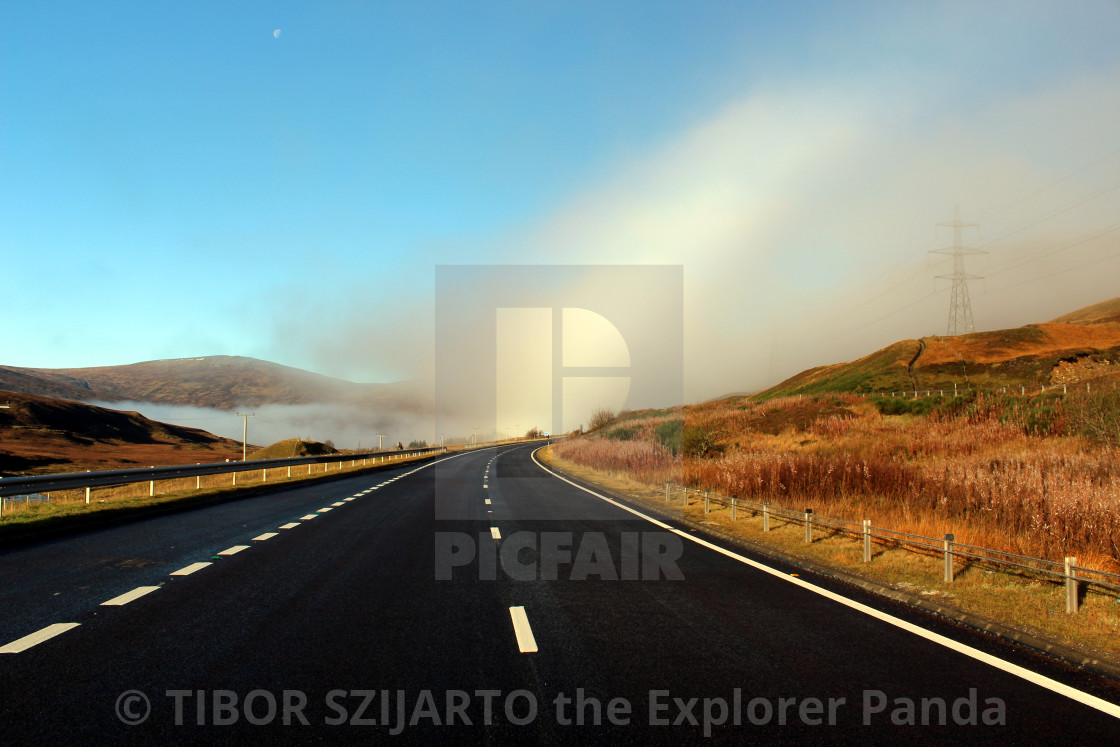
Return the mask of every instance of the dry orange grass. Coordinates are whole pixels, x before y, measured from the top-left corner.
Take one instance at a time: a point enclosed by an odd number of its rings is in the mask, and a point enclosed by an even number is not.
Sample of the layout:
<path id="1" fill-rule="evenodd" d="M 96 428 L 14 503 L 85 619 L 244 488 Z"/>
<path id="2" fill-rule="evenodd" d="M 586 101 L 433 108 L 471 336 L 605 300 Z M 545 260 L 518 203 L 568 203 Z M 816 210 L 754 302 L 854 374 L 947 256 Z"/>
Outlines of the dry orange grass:
<path id="1" fill-rule="evenodd" d="M 881 416 L 876 408 L 859 396 L 827 397 L 830 408 L 843 407 L 849 414 L 818 419 L 806 428 L 789 428 L 773 436 L 751 428 L 780 410 L 805 407 L 806 399 L 786 397 L 761 403 L 732 399 L 687 408 L 684 416 L 689 426 L 716 429 L 725 452 L 707 459 L 686 458 L 678 464 L 684 484 L 797 510 L 812 507 L 816 513 L 856 522 L 868 518 L 877 526 L 934 537 L 951 531 L 963 543 L 1056 560 L 1071 554 L 1083 565 L 1120 572 L 1120 463 L 1117 450 L 1091 444 L 1078 437 L 1032 432 L 1014 402 L 983 397 L 957 415 Z M 556 451 L 562 458 L 591 467 L 626 474 L 653 485 L 672 479 L 672 456 L 656 444 L 596 439 L 574 439 Z"/>

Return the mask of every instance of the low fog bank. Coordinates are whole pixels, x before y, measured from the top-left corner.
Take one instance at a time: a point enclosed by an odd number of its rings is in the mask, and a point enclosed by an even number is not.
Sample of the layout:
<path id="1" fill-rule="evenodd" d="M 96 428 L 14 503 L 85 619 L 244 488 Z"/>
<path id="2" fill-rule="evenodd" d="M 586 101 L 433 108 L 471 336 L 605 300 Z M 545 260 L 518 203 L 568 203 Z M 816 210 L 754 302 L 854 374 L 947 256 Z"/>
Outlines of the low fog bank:
<path id="1" fill-rule="evenodd" d="M 133 401 L 116 402 L 90 402 L 98 406 L 116 410 L 135 411 L 150 419 L 181 426 L 203 429 L 211 433 L 240 441 L 242 437 L 243 419 L 235 413 L 253 413 L 248 420 L 248 442 L 262 447 L 284 439 L 297 438 L 324 442 L 329 440 L 338 448 L 347 449 L 377 447 L 379 434 L 383 434 L 384 448 L 416 440 L 438 443 L 438 434 L 434 434 L 433 415 L 411 412 L 377 411 L 331 404 L 299 405 L 268 405 L 231 411 Z"/>

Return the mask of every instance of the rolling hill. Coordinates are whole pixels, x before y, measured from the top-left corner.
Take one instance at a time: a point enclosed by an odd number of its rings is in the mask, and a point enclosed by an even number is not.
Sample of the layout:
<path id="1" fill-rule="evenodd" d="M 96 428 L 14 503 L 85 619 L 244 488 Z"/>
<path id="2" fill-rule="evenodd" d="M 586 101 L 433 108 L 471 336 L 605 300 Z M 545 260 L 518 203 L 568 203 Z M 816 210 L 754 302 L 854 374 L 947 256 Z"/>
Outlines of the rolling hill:
<path id="1" fill-rule="evenodd" d="M 150 361 L 126 365 L 82 368 L 52 369 L 0 366 L 0 389 L 56 398 L 105 402 L 131 401 L 221 409 L 225 410 L 266 405 L 339 404 L 416 412 L 423 412 L 427 405 L 406 391 L 405 384 L 373 384 L 355 383 L 253 358 L 234 356 L 205 357 Z"/>
<path id="2" fill-rule="evenodd" d="M 1079 309 L 1052 321 L 1004 330 L 972 333 L 953 337 L 934 336 L 915 340 L 902 340 L 855 361 L 818 367 L 800 373 L 759 394 L 765 398 L 782 395 L 839 392 L 870 393 L 922 389 L 980 388 L 1053 386 L 1105 379 L 1120 379 L 1120 298 Z"/>
<path id="3" fill-rule="evenodd" d="M 172 425 L 151 420 L 135 412 L 126 412 L 30 394 L 2 392 L 0 398 L 9 408 L 0 410 L 0 475 L 23 474 L 38 474 L 88 469 L 97 470 L 142 466 L 221 461 L 227 458 L 241 459 L 241 443 L 218 437 L 199 429 Z"/>

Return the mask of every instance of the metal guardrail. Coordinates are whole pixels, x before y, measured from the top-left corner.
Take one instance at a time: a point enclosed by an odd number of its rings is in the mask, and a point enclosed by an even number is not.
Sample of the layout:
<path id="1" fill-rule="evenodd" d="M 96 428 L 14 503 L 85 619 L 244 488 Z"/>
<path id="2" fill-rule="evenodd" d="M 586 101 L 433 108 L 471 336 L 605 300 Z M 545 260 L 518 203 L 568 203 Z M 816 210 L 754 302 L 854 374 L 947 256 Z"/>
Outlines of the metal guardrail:
<path id="1" fill-rule="evenodd" d="M 444 452 L 443 447 L 430 447 L 419 449 L 281 458 L 232 462 L 140 468 L 0 478 L 0 497 L 72 489 L 102 487 L 140 482 L 256 471 L 301 465 L 323 464 L 327 465 L 351 461 L 367 463 L 372 459 L 376 464 L 406 457 Z"/>
<path id="2" fill-rule="evenodd" d="M 201 489 L 201 477 L 231 473 L 236 486 L 238 473 L 261 471 L 263 480 L 267 481 L 268 470 L 287 467 L 287 477 L 292 477 L 291 467 L 308 465 L 310 474 L 312 465 L 322 464 L 327 471 L 330 465 L 350 462 L 352 467 L 382 464 L 408 457 L 432 455 L 449 451 L 446 447 L 438 446 L 424 448 L 282 458 L 229 462 L 82 472 L 0 478 L 0 517 L 4 506 L 15 502 L 27 502 L 18 496 L 47 494 L 43 498 L 31 500 L 50 500 L 49 492 L 85 488 L 85 503 L 91 503 L 91 489 L 138 483 L 149 482 L 149 495 L 155 496 L 156 481 L 196 477 L 196 489 Z M 512 439 L 481 443 L 465 446 L 464 451 L 478 450 L 519 443 L 528 443 L 543 440 L 553 439 Z"/>
<path id="3" fill-rule="evenodd" d="M 1080 606 L 1081 590 L 1093 586 L 1103 590 L 1120 591 L 1120 574 L 1078 566 L 1076 557 L 1069 556 L 1060 562 L 955 542 L 955 536 L 950 533 L 939 539 L 871 525 L 868 518 L 859 523 L 815 514 L 811 508 L 798 511 L 760 502 L 715 494 L 710 491 L 665 483 L 665 503 L 672 502 L 674 493 L 682 494 L 685 508 L 690 504 L 690 497 L 698 497 L 704 502 L 704 513 L 710 513 L 713 504 L 729 508 L 731 520 L 736 520 L 739 511 L 749 511 L 755 516 L 762 515 L 764 533 L 770 531 L 771 518 L 804 526 L 804 543 L 813 543 L 815 527 L 825 527 L 833 532 L 851 535 L 861 540 L 863 545 L 863 563 L 872 562 L 872 543 L 887 546 L 903 546 L 931 554 L 940 554 L 943 559 L 943 582 L 952 583 L 955 576 L 957 559 L 964 559 L 967 567 L 973 563 L 1020 569 L 1052 578 L 1065 586 L 1067 613 L 1075 614 Z"/>

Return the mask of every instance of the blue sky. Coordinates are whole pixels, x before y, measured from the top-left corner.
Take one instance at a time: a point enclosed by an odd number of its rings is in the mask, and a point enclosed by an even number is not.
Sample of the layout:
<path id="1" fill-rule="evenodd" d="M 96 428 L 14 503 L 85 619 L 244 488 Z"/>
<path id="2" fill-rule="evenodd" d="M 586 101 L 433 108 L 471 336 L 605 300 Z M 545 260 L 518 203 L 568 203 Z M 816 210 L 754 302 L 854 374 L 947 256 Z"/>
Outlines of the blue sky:
<path id="1" fill-rule="evenodd" d="M 933 227 L 957 206 L 983 226 L 979 239 L 1015 232 L 989 247 L 991 269 L 1031 261 L 974 289 L 973 303 L 981 329 L 1022 324 L 1116 295 L 1115 233 L 1047 258 L 1031 259 L 1112 224 L 1120 199 L 1107 188 L 1120 180 L 1120 60 L 1120 4 L 1109 1 L 1061 3 L 510 2 L 506 3 L 5 3 L 0 13 L 0 364 L 57 368 L 218 354 L 250 355 L 358 380 L 380 381 L 421 375 L 430 363 L 433 267 L 458 263 L 669 263 L 685 265 L 688 355 L 734 350 L 718 372 L 685 367 L 692 397 L 750 388 L 811 365 L 854 357 L 895 339 L 943 331 L 948 292 L 925 255 L 947 238 Z"/>

